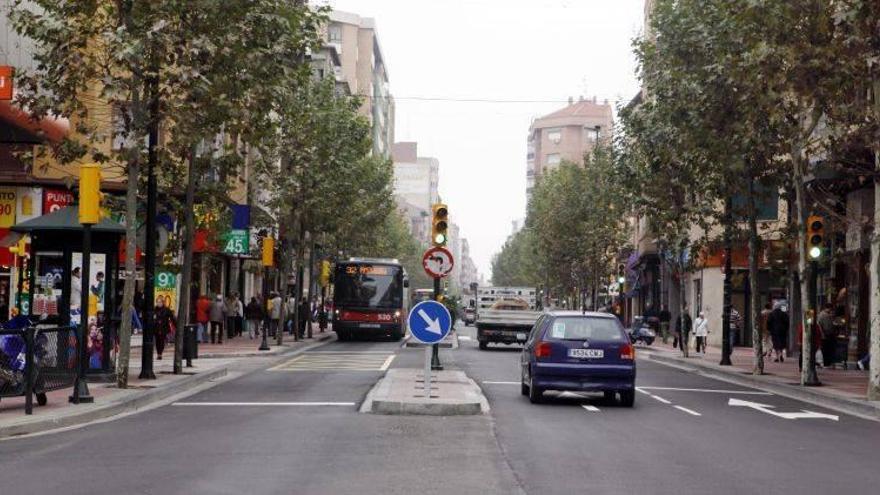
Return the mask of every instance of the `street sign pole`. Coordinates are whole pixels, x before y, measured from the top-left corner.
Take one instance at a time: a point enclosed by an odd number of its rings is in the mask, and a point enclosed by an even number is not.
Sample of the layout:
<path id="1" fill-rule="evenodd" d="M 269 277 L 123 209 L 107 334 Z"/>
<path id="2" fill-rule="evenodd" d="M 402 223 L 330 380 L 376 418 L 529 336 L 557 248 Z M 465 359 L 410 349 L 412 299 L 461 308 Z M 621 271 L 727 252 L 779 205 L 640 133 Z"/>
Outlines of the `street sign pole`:
<path id="1" fill-rule="evenodd" d="M 431 370 L 443 370 L 443 367 L 440 362 L 439 357 L 439 344 L 434 343 L 431 347 Z M 433 288 L 434 292 L 434 300 L 440 302 L 441 294 L 441 278 L 434 278 L 433 282 L 434 286 Z"/>
<path id="2" fill-rule="evenodd" d="M 425 399 L 431 398 L 431 373 L 433 368 L 432 363 L 437 343 L 447 336 L 452 327 L 452 317 L 447 308 L 437 301 L 423 301 L 412 308 L 407 319 L 412 337 L 417 341 L 425 345 L 424 380 Z"/>
<path id="3" fill-rule="evenodd" d="M 431 396 L 430 392 L 431 388 L 431 365 L 432 355 L 431 348 L 426 346 L 425 348 L 424 371 L 424 397 L 429 400 Z"/>

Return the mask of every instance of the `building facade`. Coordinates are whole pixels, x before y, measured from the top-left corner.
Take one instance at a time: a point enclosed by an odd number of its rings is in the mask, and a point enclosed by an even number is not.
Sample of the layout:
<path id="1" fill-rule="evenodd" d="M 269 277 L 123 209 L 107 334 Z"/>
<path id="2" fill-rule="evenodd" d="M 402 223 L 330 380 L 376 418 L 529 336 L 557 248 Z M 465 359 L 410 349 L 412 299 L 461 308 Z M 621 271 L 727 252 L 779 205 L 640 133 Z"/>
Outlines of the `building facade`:
<path id="1" fill-rule="evenodd" d="M 527 144 L 527 197 L 530 198 L 532 189 L 542 174 L 559 166 L 563 161 L 582 164 L 584 155 L 594 149 L 597 142 L 610 141 L 613 124 L 612 107 L 607 100 L 601 103 L 595 98 L 588 100 L 581 98 L 576 103 L 571 97 L 567 106 L 557 111 L 534 120 L 530 126 Z"/>
<path id="2" fill-rule="evenodd" d="M 359 111 L 372 123 L 373 153 L 379 156 L 390 156 L 394 139 L 394 129 L 395 109 L 393 97 L 390 92 L 388 72 L 378 35 L 374 19 L 360 16 L 356 14 L 335 10 L 330 13 L 330 21 L 327 27 L 327 41 L 338 53 L 341 63 L 339 70 L 342 79 L 347 82 L 350 93 L 361 97 L 364 101 Z"/>
<path id="3" fill-rule="evenodd" d="M 405 215 L 408 221 L 411 234 L 421 243 L 426 244 L 430 241 L 430 221 L 432 206 L 440 201 L 438 188 L 439 184 L 439 161 L 435 158 L 418 156 L 418 145 L 414 142 L 402 142 L 393 144 L 392 156 L 394 167 L 394 192 L 399 208 Z"/>

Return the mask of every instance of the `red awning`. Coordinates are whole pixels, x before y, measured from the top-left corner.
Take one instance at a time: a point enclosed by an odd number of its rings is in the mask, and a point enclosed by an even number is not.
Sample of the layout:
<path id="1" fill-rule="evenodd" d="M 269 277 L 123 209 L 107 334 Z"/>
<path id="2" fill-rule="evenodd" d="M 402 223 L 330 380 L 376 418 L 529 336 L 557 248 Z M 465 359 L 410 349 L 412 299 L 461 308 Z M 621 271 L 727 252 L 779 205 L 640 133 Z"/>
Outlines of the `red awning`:
<path id="1" fill-rule="evenodd" d="M 69 132 L 71 123 L 66 119 L 44 118 L 38 121 L 33 120 L 29 114 L 14 106 L 8 101 L 0 101 L 0 144 L 37 144 L 47 141 L 55 143 L 60 142 Z"/>

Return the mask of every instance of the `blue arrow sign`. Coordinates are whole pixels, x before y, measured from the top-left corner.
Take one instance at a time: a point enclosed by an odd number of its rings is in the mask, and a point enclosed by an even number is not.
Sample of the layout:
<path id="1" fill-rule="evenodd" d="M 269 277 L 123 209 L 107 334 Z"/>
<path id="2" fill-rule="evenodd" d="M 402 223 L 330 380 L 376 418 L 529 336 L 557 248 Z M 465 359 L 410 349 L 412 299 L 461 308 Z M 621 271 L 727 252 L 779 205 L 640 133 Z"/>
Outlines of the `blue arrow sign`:
<path id="1" fill-rule="evenodd" d="M 409 328 L 413 337 L 419 341 L 426 344 L 433 344 L 441 341 L 450 331 L 452 324 L 451 315 L 444 305 L 435 301 L 423 301 L 414 306 L 409 314 L 408 321 Z"/>

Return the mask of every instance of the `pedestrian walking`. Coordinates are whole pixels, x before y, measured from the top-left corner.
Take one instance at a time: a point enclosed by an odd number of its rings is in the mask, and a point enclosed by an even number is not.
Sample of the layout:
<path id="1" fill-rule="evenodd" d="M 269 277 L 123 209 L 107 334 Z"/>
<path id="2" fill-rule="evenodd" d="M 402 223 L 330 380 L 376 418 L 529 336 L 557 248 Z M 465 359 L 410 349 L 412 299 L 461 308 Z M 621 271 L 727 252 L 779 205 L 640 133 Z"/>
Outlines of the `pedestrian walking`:
<path id="1" fill-rule="evenodd" d="M 196 305 L 197 337 L 200 343 L 206 343 L 209 329 L 211 301 L 205 294 L 201 294 L 197 300 Z"/>
<path id="2" fill-rule="evenodd" d="M 837 340 L 837 333 L 834 324 L 833 307 L 830 303 L 826 303 L 823 307 L 818 316 L 817 321 L 821 339 L 821 345 L 824 367 L 833 367 L 835 359 Z"/>
<path id="3" fill-rule="evenodd" d="M 708 321 L 705 316 L 705 312 L 701 311 L 694 323 L 694 332 L 696 344 L 696 352 L 705 354 L 706 350 L 706 340 L 709 332 L 708 327 Z"/>
<path id="4" fill-rule="evenodd" d="M 326 304 L 322 304 L 319 311 L 318 315 L 319 329 L 320 333 L 324 333 L 328 326 L 328 309 Z"/>
<path id="5" fill-rule="evenodd" d="M 264 318 L 265 314 L 261 305 L 257 297 L 253 296 L 244 310 L 244 314 L 247 321 L 249 339 L 253 339 L 259 335 L 260 323 Z"/>
<path id="6" fill-rule="evenodd" d="M 227 318 L 227 337 L 231 339 L 236 336 L 241 336 L 242 332 L 242 321 L 244 312 L 242 303 L 237 292 L 232 292 L 225 302 L 225 310 Z"/>
<path id="7" fill-rule="evenodd" d="M 211 304 L 209 312 L 210 322 L 210 339 L 212 344 L 215 343 L 222 344 L 223 342 L 223 328 L 225 320 L 225 305 L 221 295 L 217 294 L 213 303 Z"/>
<path id="8" fill-rule="evenodd" d="M 671 314 L 666 305 L 663 305 L 660 312 L 658 317 L 661 336 L 664 344 L 667 343 L 669 334 L 670 332 Z M 674 342 L 673 347 L 677 346 Z"/>
<path id="9" fill-rule="evenodd" d="M 774 306 L 767 320 L 767 328 L 771 339 L 774 356 L 774 362 L 784 362 L 784 352 L 787 347 L 788 342 L 789 322 L 789 318 L 786 312 L 782 310 L 783 304 L 777 302 Z"/>
<path id="10" fill-rule="evenodd" d="M 730 319 L 729 317 L 730 325 L 729 336 L 731 353 L 735 346 L 738 339 L 738 336 L 742 328 L 743 323 L 743 319 L 740 313 L 733 306 L 730 309 Z"/>
<path id="11" fill-rule="evenodd" d="M 309 301 L 307 298 L 303 297 L 300 304 L 298 318 L 299 316 L 299 336 L 302 340 L 306 335 L 306 329 L 308 329 L 308 337 L 312 338 L 311 317 L 311 306 Z"/>
<path id="12" fill-rule="evenodd" d="M 676 337 L 679 349 L 684 353 L 689 344 L 689 338 L 693 325 L 691 317 L 686 306 L 683 309 L 682 313 L 677 320 L 676 325 Z"/>
<path id="13" fill-rule="evenodd" d="M 270 298 L 268 302 L 269 326 L 270 336 L 274 337 L 278 331 L 284 331 L 280 327 L 280 322 L 282 310 L 282 300 L 279 294 L 274 291 L 270 293 Z"/>
<path id="14" fill-rule="evenodd" d="M 161 360 L 167 339 L 173 335 L 174 331 L 174 315 L 171 309 L 165 305 L 165 301 L 163 297 L 159 297 L 156 301 L 155 311 L 155 343 L 157 356 L 157 360 Z"/>

